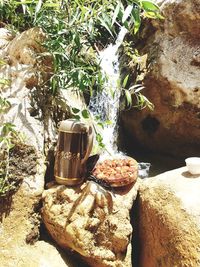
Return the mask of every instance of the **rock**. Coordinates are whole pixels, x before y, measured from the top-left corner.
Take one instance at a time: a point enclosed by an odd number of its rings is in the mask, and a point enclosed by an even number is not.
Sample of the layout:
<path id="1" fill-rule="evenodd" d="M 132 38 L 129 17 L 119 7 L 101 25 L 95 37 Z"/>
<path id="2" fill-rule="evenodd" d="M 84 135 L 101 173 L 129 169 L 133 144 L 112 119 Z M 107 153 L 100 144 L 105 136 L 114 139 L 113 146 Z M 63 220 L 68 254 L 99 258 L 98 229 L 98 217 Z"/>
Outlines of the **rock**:
<path id="1" fill-rule="evenodd" d="M 8 29 L 4 28 L 0 28 L 0 49 L 1 49 L 7 46 L 8 44 L 14 37 L 10 31 Z"/>
<path id="2" fill-rule="evenodd" d="M 43 241 L 39 241 L 32 245 L 27 245 L 19 243 L 18 244 L 9 241 L 9 248 L 1 247 L 2 256 L 0 256 L 1 262 L 1 267 L 17 267 L 15 266 L 24 267 L 47 267 L 45 266 L 52 267 L 76 267 L 76 265 L 73 258 L 66 255 L 60 251 L 56 249 L 54 245 L 52 245 L 47 242 Z M 77 261 L 77 265 L 81 263 Z M 77 266 L 83 266 L 82 264 Z"/>
<path id="3" fill-rule="evenodd" d="M 129 213 L 137 194 L 137 184 L 128 189 L 122 190 L 115 190 L 115 194 L 107 192 L 100 186 L 93 182 L 88 182 L 79 187 L 68 188 L 60 185 L 55 185 L 43 193 L 43 204 L 42 215 L 44 223 L 50 234 L 53 238 L 61 247 L 73 250 L 77 252 L 88 262 L 90 266 L 101 267 L 116 267 L 118 266 L 131 267 L 131 243 L 132 227 L 130 223 L 130 218 Z"/>
<path id="4" fill-rule="evenodd" d="M 138 211 L 139 217 L 138 226 L 140 247 L 139 248 L 140 254 L 138 266 L 145 267 L 170 267 L 174 266 L 179 267 L 195 267 L 200 266 L 200 201 L 199 197 L 200 185 L 200 175 L 193 176 L 187 172 L 186 166 L 184 167 L 164 173 L 152 178 L 144 179 L 139 189 L 139 200 Z"/>
<path id="5" fill-rule="evenodd" d="M 33 28 L 17 35 L 16 37 L 12 36 L 6 29 L 0 29 L 0 55 L 3 63 L 0 67 L 0 77 L 1 81 L 5 81 L 5 85 L 0 84 L 1 96 L 10 102 L 10 106 L 6 113 L 0 114 L 0 119 L 1 123 L 9 122 L 14 124 L 16 130 L 20 132 L 23 137 L 23 143 L 18 143 L 10 153 L 9 172 L 16 187 L 15 193 L 11 192 L 9 198 L 0 199 L 0 262 L 2 267 L 13 266 L 25 267 L 26 266 L 36 267 L 41 266 L 75 266 L 67 264 L 67 260 L 63 260 L 61 256 L 53 245 L 50 246 L 47 242 L 38 241 L 40 234 L 40 226 L 41 218 L 39 214 L 41 196 L 44 189 L 45 172 L 50 148 L 55 141 L 58 121 L 67 116 L 67 101 L 62 93 L 55 98 L 53 98 L 51 93 L 47 86 L 42 88 L 41 82 L 47 81 L 51 67 L 51 61 L 49 55 L 44 55 L 41 44 L 45 37 L 44 33 L 39 28 Z"/>
<path id="6" fill-rule="evenodd" d="M 144 83 L 145 89 L 142 93 L 154 104 L 155 108 L 152 112 L 147 108 L 141 111 L 136 109 L 132 109 L 122 114 L 122 125 L 125 133 L 127 131 L 132 144 L 132 140 L 155 151 L 165 152 L 176 155 L 187 156 L 199 154 L 200 148 L 200 73 L 199 62 L 200 48 L 199 44 L 200 28 L 200 2 L 197 0 L 186 1 L 182 0 L 170 0 L 162 1 L 160 0 L 156 2 L 161 5 L 161 11 L 165 17 L 164 21 L 155 20 L 149 23 L 141 35 L 143 39 L 139 41 L 137 47 L 142 55 L 148 53 L 148 62 L 149 70 L 145 76 Z M 129 147 L 131 142 L 128 142 Z"/>
<path id="7" fill-rule="evenodd" d="M 18 130 L 24 134 L 26 138 L 26 143 L 33 146 L 38 150 L 43 153 L 44 149 L 44 138 L 53 140 L 55 137 L 55 131 L 50 114 L 47 116 L 45 112 L 45 108 L 49 111 L 49 107 L 42 108 L 42 102 L 43 100 L 43 105 L 49 103 L 51 96 L 47 91 L 43 93 L 43 89 L 37 90 L 35 89 L 42 86 L 39 85 L 44 80 L 45 72 L 40 67 L 38 60 L 39 56 L 43 50 L 41 47 L 41 43 L 44 39 L 44 33 L 38 28 L 33 28 L 19 34 L 4 47 L 1 51 L 4 51 L 4 58 L 1 59 L 5 61 L 0 70 L 0 78 L 8 82 L 6 84 L 2 89 L 1 97 L 5 98 L 10 102 L 11 106 L 7 113 L 2 115 L 2 120 L 11 122 L 16 125 Z"/>
<path id="8" fill-rule="evenodd" d="M 14 40 L 8 45 L 8 52 L 11 63 L 12 64 L 21 64 L 30 65 L 33 67 L 35 63 L 36 65 L 38 53 L 40 53 L 44 51 L 43 46 L 42 48 L 42 43 L 45 39 L 45 35 L 43 31 L 39 28 L 35 27 L 37 28 L 32 28 L 16 36 Z"/>

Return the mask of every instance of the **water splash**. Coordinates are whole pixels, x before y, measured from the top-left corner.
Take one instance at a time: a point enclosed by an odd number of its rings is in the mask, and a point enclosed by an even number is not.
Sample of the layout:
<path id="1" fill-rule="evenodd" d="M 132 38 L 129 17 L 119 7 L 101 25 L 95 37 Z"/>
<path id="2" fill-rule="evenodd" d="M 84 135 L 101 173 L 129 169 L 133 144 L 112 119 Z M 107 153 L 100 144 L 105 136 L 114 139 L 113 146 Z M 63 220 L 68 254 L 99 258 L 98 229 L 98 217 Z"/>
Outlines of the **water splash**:
<path id="1" fill-rule="evenodd" d="M 122 27 L 119 34 L 115 44 L 110 44 L 109 46 L 99 53 L 100 63 L 102 70 L 103 76 L 107 77 L 104 90 L 102 92 L 98 92 L 92 96 L 90 101 L 89 108 L 91 112 L 94 116 L 99 116 L 104 123 L 104 128 L 102 131 L 103 142 L 105 145 L 108 154 L 112 155 L 116 155 L 118 151 L 117 144 L 117 127 L 119 104 L 120 94 L 121 94 L 119 86 L 119 80 L 120 76 L 119 67 L 118 54 L 117 54 L 119 46 L 122 44 L 124 38 L 127 31 L 124 27 Z M 110 121 L 107 125 L 106 121 Z"/>

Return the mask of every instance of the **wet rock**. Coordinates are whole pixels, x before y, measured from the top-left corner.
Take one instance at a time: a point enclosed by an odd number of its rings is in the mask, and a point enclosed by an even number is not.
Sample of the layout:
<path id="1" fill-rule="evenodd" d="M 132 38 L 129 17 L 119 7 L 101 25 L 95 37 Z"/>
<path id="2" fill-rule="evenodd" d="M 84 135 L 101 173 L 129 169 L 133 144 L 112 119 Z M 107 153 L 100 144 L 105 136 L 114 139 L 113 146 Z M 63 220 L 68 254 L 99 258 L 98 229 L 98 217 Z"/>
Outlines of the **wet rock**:
<path id="1" fill-rule="evenodd" d="M 115 190 L 115 193 L 108 192 L 94 182 L 86 182 L 81 188 L 77 187 L 70 188 L 59 185 L 55 185 L 43 193 L 43 203 L 42 216 L 46 227 L 53 238 L 61 247 L 73 250 L 77 252 L 88 262 L 90 266 L 100 267 L 115 267 L 119 266 L 132 267 L 131 258 L 131 242 L 132 228 L 130 221 L 129 213 L 137 194 L 137 184 L 123 190 Z"/>
<path id="2" fill-rule="evenodd" d="M 131 149 L 131 143 L 140 144 L 153 150 L 164 152 L 171 154 L 184 156 L 199 154 L 200 148 L 200 85 L 199 53 L 200 19 L 200 2 L 197 0 L 186 1 L 182 0 L 170 0 L 164 1 L 158 0 L 157 3 L 161 6 L 161 10 L 165 18 L 163 21 L 157 20 L 147 23 L 147 26 L 141 35 L 141 39 L 138 43 L 137 47 L 141 55 L 148 54 L 147 66 L 149 67 L 144 79 L 145 90 L 143 90 L 144 95 L 154 104 L 155 108 L 152 112 L 147 108 L 141 111 L 134 109 L 122 113 L 122 126 L 130 138 L 127 146 Z"/>
<path id="3" fill-rule="evenodd" d="M 155 177 L 144 180 L 139 189 L 139 204 L 138 208 L 139 218 L 138 226 L 140 247 L 139 248 L 139 266 L 144 267 L 169 267 L 173 266 L 182 267 L 195 267 L 200 266 L 200 202 L 199 198 L 200 182 L 200 175 L 193 176 L 187 172 L 186 166 L 172 171 L 166 172 Z"/>

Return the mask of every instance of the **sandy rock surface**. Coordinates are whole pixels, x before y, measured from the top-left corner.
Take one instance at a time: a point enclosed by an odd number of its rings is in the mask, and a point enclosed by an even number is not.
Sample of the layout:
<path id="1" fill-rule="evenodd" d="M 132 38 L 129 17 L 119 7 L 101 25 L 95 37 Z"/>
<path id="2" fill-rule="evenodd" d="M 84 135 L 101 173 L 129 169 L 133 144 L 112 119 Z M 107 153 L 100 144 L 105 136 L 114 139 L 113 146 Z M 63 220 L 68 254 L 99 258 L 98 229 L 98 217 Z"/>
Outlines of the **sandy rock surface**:
<path id="1" fill-rule="evenodd" d="M 70 188 L 59 185 L 55 185 L 43 193 L 43 204 L 42 215 L 44 223 L 50 234 L 59 245 L 64 248 L 70 248 L 78 253 L 87 261 L 90 266 L 99 267 L 115 267 L 119 266 L 123 267 L 131 267 L 131 245 L 132 227 L 130 223 L 130 218 L 129 213 L 137 194 L 137 183 L 131 188 L 126 188 L 125 191 L 115 190 L 115 194 L 107 192 L 104 189 L 93 182 L 87 182 L 87 184 L 83 184 L 81 188 Z"/>
<path id="2" fill-rule="evenodd" d="M 165 18 L 163 21 L 156 20 L 148 24 L 146 29 L 142 35 L 144 39 L 138 43 L 138 48 L 141 55 L 148 53 L 148 62 L 149 70 L 145 77 L 144 84 L 146 89 L 142 91 L 154 105 L 155 109 L 151 112 L 148 108 L 139 112 L 136 110 L 131 110 L 123 113 L 122 117 L 124 130 L 129 133 L 131 142 L 134 140 L 151 149 L 158 151 L 162 151 L 173 154 L 186 155 L 194 155 L 199 153 L 200 149 L 200 70 L 200 47 L 199 43 L 200 33 L 200 4 L 199 0 L 193 0 L 189 1 L 181 0 L 169 0 L 163 1 L 159 0 L 158 3 Z"/>
<path id="3" fill-rule="evenodd" d="M 144 267 L 170 267 L 174 266 L 179 267 L 200 267 L 200 201 L 199 197 L 200 187 L 200 175 L 193 176 L 187 172 L 186 166 L 182 168 L 176 169 L 145 180 L 140 187 L 139 192 L 139 204 L 138 208 L 139 218 L 138 224 L 139 236 L 139 241 L 140 245 L 139 250 L 139 266 Z"/>

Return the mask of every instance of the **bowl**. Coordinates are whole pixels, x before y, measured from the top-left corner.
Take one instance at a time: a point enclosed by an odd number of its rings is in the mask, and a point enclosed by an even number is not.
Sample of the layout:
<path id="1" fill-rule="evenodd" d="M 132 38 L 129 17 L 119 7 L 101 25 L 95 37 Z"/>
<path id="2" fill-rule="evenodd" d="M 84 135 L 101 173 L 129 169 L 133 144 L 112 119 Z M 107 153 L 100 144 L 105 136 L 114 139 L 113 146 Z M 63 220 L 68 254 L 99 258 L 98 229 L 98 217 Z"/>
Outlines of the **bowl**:
<path id="1" fill-rule="evenodd" d="M 192 157 L 185 159 L 186 165 L 188 169 L 188 170 L 190 173 L 195 175 L 196 174 L 200 174 L 200 157 Z"/>

